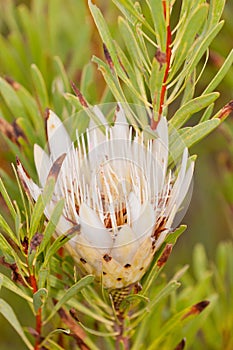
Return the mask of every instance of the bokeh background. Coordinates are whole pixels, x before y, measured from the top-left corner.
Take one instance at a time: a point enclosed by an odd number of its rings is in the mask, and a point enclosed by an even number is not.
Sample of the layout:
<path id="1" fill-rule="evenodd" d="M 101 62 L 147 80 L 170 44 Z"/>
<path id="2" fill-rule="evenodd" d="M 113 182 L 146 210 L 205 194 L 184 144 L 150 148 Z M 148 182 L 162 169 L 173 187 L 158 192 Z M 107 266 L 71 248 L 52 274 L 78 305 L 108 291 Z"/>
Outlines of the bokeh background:
<path id="1" fill-rule="evenodd" d="M 59 85 L 54 83 L 54 73 L 52 63 L 52 57 L 56 55 L 60 57 L 65 67 L 69 80 L 75 82 L 78 86 L 82 86 L 82 69 L 86 67 L 90 83 L 84 94 L 91 104 L 98 103 L 104 92 L 105 85 L 102 76 L 91 62 L 92 55 L 103 57 L 102 44 L 85 0 L 16 1 L 0 0 L 0 75 L 13 79 L 26 87 L 33 93 L 34 91 L 29 72 L 31 63 L 36 63 L 45 78 L 46 85 L 50 94 L 49 98 L 52 105 Z M 191 154 L 198 154 L 195 172 L 193 196 L 187 213 L 183 220 L 189 227 L 179 240 L 170 258 L 165 270 L 168 275 L 174 274 L 174 266 L 186 264 L 192 265 L 192 252 L 195 245 L 199 242 L 203 243 L 210 260 L 215 259 L 216 247 L 220 241 L 232 240 L 233 234 L 233 141 L 229 130 L 233 129 L 231 116 L 227 121 L 209 136 L 191 149 Z M 233 45 L 233 1 L 227 0 L 224 12 L 225 25 L 211 46 L 210 56 L 205 73 L 202 79 L 204 88 L 205 79 L 209 81 L 216 73 Z M 0 349 L 5 350 L 10 348 L 20 350 L 25 348 L 18 336 L 0 315 Z M 110 1 L 100 0 L 96 2 L 103 12 L 115 39 L 121 41 L 117 28 L 117 21 L 118 11 Z M 23 320 L 28 326 L 32 325 L 31 313 L 17 297 L 8 291 L 2 290 L 1 296 L 7 299 L 15 309 L 19 319 Z M 216 104 L 216 111 L 233 99 L 233 68 L 218 88 L 221 94 Z M 0 136 L 0 165 L 6 172 L 11 173 L 10 162 L 15 161 L 10 152 L 4 139 Z M 3 108 L 0 96 L 0 115 Z M 37 42 L 31 42 L 36 36 Z M 199 83 L 200 92 L 202 87 Z M 31 28 L 36 32 L 33 34 Z"/>

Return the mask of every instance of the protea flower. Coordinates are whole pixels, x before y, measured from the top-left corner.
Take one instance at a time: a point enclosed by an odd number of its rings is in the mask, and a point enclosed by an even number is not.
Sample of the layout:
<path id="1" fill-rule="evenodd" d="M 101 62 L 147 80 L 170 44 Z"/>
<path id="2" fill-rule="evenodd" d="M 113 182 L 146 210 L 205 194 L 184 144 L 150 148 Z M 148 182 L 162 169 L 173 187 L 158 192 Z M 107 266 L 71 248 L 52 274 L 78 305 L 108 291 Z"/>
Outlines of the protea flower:
<path id="1" fill-rule="evenodd" d="M 155 139 L 148 138 L 145 133 L 136 130 L 128 125 L 122 105 L 118 104 L 115 115 L 114 125 L 108 124 L 103 115 L 98 108 L 94 107 L 93 111 L 103 124 L 102 129 L 93 126 L 91 121 L 85 135 L 77 136 L 76 141 L 72 143 L 67 131 L 60 120 L 51 110 L 48 114 L 47 125 L 48 146 L 50 151 L 49 155 L 36 144 L 34 148 L 34 159 L 40 182 L 40 186 L 36 185 L 23 169 L 22 165 L 18 162 L 18 171 L 21 179 L 35 201 L 42 192 L 49 174 L 56 169 L 57 173 L 56 184 L 52 201 L 47 207 L 45 214 L 49 219 L 55 205 L 61 198 L 65 199 L 64 209 L 56 230 L 57 234 L 65 233 L 73 227 L 77 227 L 77 235 L 68 242 L 67 248 L 81 268 L 84 273 L 90 273 L 95 275 L 97 280 L 101 280 L 105 288 L 112 289 L 126 287 L 140 280 L 148 268 L 156 251 L 164 241 L 172 226 L 173 221 L 188 191 L 192 177 L 194 164 L 188 160 L 188 152 L 185 147 L 178 171 L 174 172 L 168 169 L 168 128 L 166 118 L 162 117 L 157 126 Z"/>

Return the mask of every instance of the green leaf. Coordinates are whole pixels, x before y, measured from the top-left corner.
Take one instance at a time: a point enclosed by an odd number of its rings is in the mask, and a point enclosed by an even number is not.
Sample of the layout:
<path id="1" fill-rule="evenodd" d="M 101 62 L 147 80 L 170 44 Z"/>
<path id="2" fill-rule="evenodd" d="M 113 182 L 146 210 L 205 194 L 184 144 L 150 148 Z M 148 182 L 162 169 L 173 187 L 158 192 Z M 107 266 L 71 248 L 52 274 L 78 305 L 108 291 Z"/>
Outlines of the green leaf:
<path id="1" fill-rule="evenodd" d="M 0 179 L 0 192 L 2 196 L 6 203 L 11 215 L 13 218 L 14 220 L 17 214 L 15 209 L 8 194 L 6 189 L 1 178 Z"/>
<path id="2" fill-rule="evenodd" d="M 9 256 L 14 257 L 16 256 L 15 252 L 12 248 L 11 246 L 3 235 L 4 234 L 0 233 L 0 249 L 1 249 L 3 253 L 7 254 Z"/>
<path id="3" fill-rule="evenodd" d="M 1 227 L 4 231 L 14 242 L 18 243 L 18 240 L 16 236 L 13 231 L 12 231 L 10 227 L 1 214 L 0 215 L 0 229 Z"/>
<path id="4" fill-rule="evenodd" d="M 134 25 L 138 22 L 144 24 L 144 25 L 151 33 L 155 34 L 154 30 L 153 29 L 145 19 L 141 12 L 138 11 L 139 7 L 139 4 L 136 3 L 136 4 L 130 0 L 113 0 L 113 1 L 117 6 L 120 10 L 125 16 L 129 22 L 130 22 Z"/>
<path id="5" fill-rule="evenodd" d="M 90 0 L 88 0 L 89 7 L 97 27 L 103 43 L 105 44 L 108 50 L 114 65 L 119 75 L 119 76 L 126 75 L 120 65 L 117 55 L 114 43 L 113 42 L 111 35 L 104 18 L 101 12 L 97 7 L 97 6 L 93 4 Z"/>
<path id="6" fill-rule="evenodd" d="M 172 280 L 166 286 L 162 288 L 154 298 L 148 303 L 146 308 L 145 309 L 141 309 L 138 313 L 139 316 L 138 317 L 136 320 L 133 325 L 134 327 L 140 324 L 143 319 L 148 315 L 148 311 L 150 313 L 152 313 L 155 307 L 157 307 L 160 302 L 167 297 L 173 293 L 176 289 L 180 287 L 181 284 L 179 282 Z"/>
<path id="7" fill-rule="evenodd" d="M 172 244 L 174 245 L 181 234 L 185 231 L 186 227 L 185 225 L 181 225 L 181 226 L 167 236 L 165 241 L 160 248 L 156 253 L 152 263 L 151 268 L 143 280 L 143 286 L 142 295 L 146 295 L 149 290 L 151 286 L 155 281 L 161 271 L 161 267 L 158 267 L 157 262 L 162 255 L 166 244 Z"/>
<path id="8" fill-rule="evenodd" d="M 33 350 L 34 348 L 30 342 L 29 341 L 24 332 L 22 327 L 19 322 L 13 310 L 10 306 L 10 305 L 6 303 L 3 299 L 0 299 L 0 312 L 6 319 L 11 325 L 15 330 L 21 338 L 27 347 L 28 349 Z"/>
<path id="9" fill-rule="evenodd" d="M 43 239 L 39 247 L 38 251 L 38 255 L 42 252 L 44 252 L 46 248 L 46 247 L 50 241 L 51 238 L 55 231 L 57 225 L 61 216 L 64 205 L 64 201 L 62 198 L 56 205 L 52 213 L 49 221 L 47 225 L 43 235 L 44 235 Z"/>
<path id="10" fill-rule="evenodd" d="M 169 76 L 169 80 L 172 79 L 182 64 L 185 60 L 188 52 L 193 44 L 193 43 L 198 32 L 205 20 L 208 12 L 208 8 L 207 4 L 202 4 L 197 7 L 190 15 L 186 20 L 185 24 L 183 28 L 182 33 L 180 31 L 178 32 L 173 44 L 174 44 L 173 48 L 174 62 L 171 68 L 171 73 Z"/>
<path id="11" fill-rule="evenodd" d="M 49 105 L 49 101 L 46 86 L 45 82 L 41 73 L 37 66 L 34 64 L 32 64 L 31 67 L 31 74 L 34 87 L 35 91 L 39 101 L 41 110 L 44 111 Z"/>
<path id="12" fill-rule="evenodd" d="M 69 80 L 67 75 L 63 64 L 60 57 L 59 56 L 55 56 L 54 59 L 54 65 L 58 75 L 62 78 L 62 80 L 65 91 L 70 91 L 70 85 Z"/>
<path id="13" fill-rule="evenodd" d="M 219 32 L 221 29 L 224 23 L 222 20 L 221 22 L 216 25 L 209 33 L 205 33 L 200 35 L 196 42 L 196 46 L 192 53 L 188 59 L 186 64 L 182 70 L 178 75 L 177 77 L 173 78 L 169 75 L 168 79 L 170 83 L 168 84 L 168 88 L 172 87 L 175 83 L 179 80 L 183 81 L 186 77 L 190 75 L 196 67 L 201 58 L 204 54 L 208 48 L 210 44 Z M 171 77 L 172 79 L 169 78 Z"/>
<path id="14" fill-rule="evenodd" d="M 129 80 L 134 87 L 138 85 L 137 84 L 136 77 L 135 77 L 133 64 L 129 61 L 129 59 L 124 51 L 117 42 L 115 44 L 117 52 L 117 54 L 119 58 L 119 60 L 124 68 L 125 74 L 125 79 L 127 79 L 123 81 L 127 83 L 128 81 Z"/>
<path id="15" fill-rule="evenodd" d="M 49 179 L 47 182 L 43 192 L 39 197 L 33 209 L 33 211 L 31 215 L 30 228 L 30 237 L 34 237 L 33 236 L 36 232 L 39 225 L 44 212 L 46 206 L 50 201 L 52 197 L 55 183 L 53 179 Z"/>
<path id="16" fill-rule="evenodd" d="M 21 128 L 27 139 L 30 145 L 33 145 L 35 142 L 36 137 L 35 136 L 35 132 L 33 127 L 30 122 L 27 118 L 18 118 L 16 121 L 17 125 Z"/>
<path id="17" fill-rule="evenodd" d="M 80 326 L 88 333 L 99 337 L 115 337 L 119 334 L 118 331 L 112 332 L 105 332 L 97 331 L 97 330 L 86 327 L 85 325 L 80 322 L 79 321 Z"/>
<path id="18" fill-rule="evenodd" d="M 193 99 L 195 93 L 196 81 L 196 69 L 194 69 L 192 73 L 188 76 L 186 78 L 184 82 L 185 87 L 184 90 L 181 103 L 180 105 L 184 105 L 186 103 L 190 100 Z M 178 81 L 177 86 L 179 83 Z"/>
<path id="19" fill-rule="evenodd" d="M 136 39 L 133 31 L 126 20 L 121 17 L 119 17 L 118 22 L 120 31 L 125 42 L 126 47 L 131 59 L 132 63 L 141 69 L 141 75 L 142 73 L 143 63 L 144 59 L 143 55 Z"/>
<path id="20" fill-rule="evenodd" d="M 38 264 L 39 269 L 38 274 L 38 289 L 41 289 L 46 287 L 47 285 L 47 281 L 49 277 L 49 269 L 47 268 L 40 268 L 42 267 Z"/>
<path id="21" fill-rule="evenodd" d="M 15 47 L 12 47 L 8 39 L 4 37 L 4 36 L 0 34 L 0 52 L 4 52 L 4 54 L 0 55 L 0 64 L 1 70 L 4 66 L 5 67 L 5 71 L 11 72 L 11 76 L 18 77 L 19 75 L 22 79 L 26 76 L 23 75 L 25 74 L 24 69 L 19 69 L 18 63 L 18 55 L 15 49 Z M 4 7 L 7 8 L 7 6 Z"/>
<path id="22" fill-rule="evenodd" d="M 179 158 L 181 154 L 182 154 L 185 147 L 191 148 L 189 147 L 193 146 L 196 142 L 198 142 L 216 128 L 221 122 L 218 118 L 214 119 L 208 120 L 204 122 L 193 127 L 186 127 L 182 129 L 180 129 L 178 133 L 177 130 L 173 129 L 171 130 L 170 139 L 170 144 L 169 149 L 171 149 L 173 159 L 169 159 L 169 164 L 172 160 L 175 161 Z"/>
<path id="23" fill-rule="evenodd" d="M 72 105 L 75 111 L 78 111 L 82 109 L 83 107 L 80 102 L 78 98 L 74 95 L 70 93 L 65 93 L 64 96 L 67 101 Z"/>
<path id="24" fill-rule="evenodd" d="M 42 145 L 44 145 L 46 138 L 45 139 L 44 123 L 44 119 L 41 114 L 38 108 L 36 101 L 30 93 L 23 86 L 16 83 L 17 84 L 17 88 L 16 92 L 20 100 L 24 107 L 26 113 L 24 114 L 23 119 L 27 121 L 28 124 L 29 122 L 29 118 L 31 122 L 35 129 L 32 134 L 31 136 L 36 134 L 36 142 Z M 33 143 L 35 143 L 35 136 L 34 136 L 32 144 Z M 30 136 L 29 139 L 30 141 Z"/>
<path id="25" fill-rule="evenodd" d="M 148 304 L 149 300 L 150 299 L 141 294 L 133 294 L 125 297 L 125 299 L 121 302 L 120 306 L 120 310 L 125 311 L 125 308 L 131 304 L 134 305 L 135 303 L 139 304 L 138 303 L 142 302 L 146 305 Z"/>
<path id="26" fill-rule="evenodd" d="M 193 252 L 193 267 L 195 275 L 195 276 L 199 282 L 201 280 L 205 277 L 208 270 L 207 271 L 208 262 L 204 247 L 201 244 L 197 244 L 194 249 Z"/>
<path id="27" fill-rule="evenodd" d="M 40 37 L 40 31 L 38 30 L 36 22 L 33 17 L 31 12 L 27 6 L 23 4 L 21 4 L 18 8 L 17 14 L 18 14 L 20 20 L 20 24 L 22 25 L 24 37 L 26 38 L 27 42 L 28 45 L 30 49 L 31 61 L 32 61 L 36 64 L 41 67 L 43 65 L 42 52 L 41 42 Z"/>
<path id="28" fill-rule="evenodd" d="M 213 91 L 220 83 L 223 79 L 229 70 L 232 66 L 233 62 L 233 48 L 230 53 L 214 78 L 207 87 L 204 91 L 203 94 L 206 94 Z"/>
<path id="29" fill-rule="evenodd" d="M 178 288 L 179 288 L 181 284 L 178 282 L 174 280 L 171 280 L 158 294 L 155 298 L 148 303 L 147 307 L 152 313 L 152 311 L 157 305 L 161 300 L 165 298 Z"/>
<path id="30" fill-rule="evenodd" d="M 46 267 L 50 260 L 53 255 L 70 240 L 73 236 L 77 234 L 74 230 L 75 226 L 70 230 L 73 230 L 72 235 L 71 233 L 70 235 L 68 230 L 68 234 L 63 234 L 58 237 L 49 248 L 46 254 L 43 264 L 43 268 L 47 268 Z M 77 229 L 78 231 L 78 226 Z"/>
<path id="31" fill-rule="evenodd" d="M 65 350 L 64 348 L 57 344 L 58 343 L 54 341 L 50 338 L 52 338 L 54 334 L 55 336 L 60 333 L 61 334 L 70 335 L 71 333 L 70 329 L 66 329 L 58 328 L 50 332 L 49 333 L 43 340 L 40 344 L 40 345 L 42 349 L 44 345 L 45 346 L 47 350 L 47 347 L 47 346 L 52 345 L 48 349 L 57 350 Z"/>
<path id="32" fill-rule="evenodd" d="M 90 93 L 89 89 L 92 88 L 94 89 L 94 73 L 93 64 L 91 63 L 89 63 L 85 65 L 82 71 L 81 81 L 80 85 L 80 89 L 82 93 L 87 99 L 88 101 L 88 96 Z"/>
<path id="33" fill-rule="evenodd" d="M 209 11 L 207 23 L 206 22 L 207 27 L 211 28 L 212 27 L 219 22 L 220 19 L 222 15 L 225 5 L 226 0 L 210 0 Z"/>
<path id="34" fill-rule="evenodd" d="M 118 82 L 116 84 L 116 78 L 115 80 L 113 76 L 108 65 L 98 58 L 94 56 L 92 59 L 93 61 L 94 62 L 98 64 L 98 68 L 101 72 L 109 88 L 112 92 L 117 102 L 126 102 L 126 98 L 120 85 Z"/>
<path id="35" fill-rule="evenodd" d="M 6 276 L 1 273 L 0 272 L 0 277 L 2 280 L 2 286 L 14 293 L 31 303 L 32 303 L 33 299 L 29 296 L 20 288 L 12 281 Z"/>
<path id="36" fill-rule="evenodd" d="M 43 345 L 44 343 L 46 347 L 46 345 L 49 346 L 48 349 L 57 350 L 65 350 L 64 348 L 57 344 L 57 342 L 52 340 L 52 339 L 46 337 L 46 340 L 43 341 Z M 61 330 L 62 333 L 69 334 L 68 331 L 67 329 L 67 331 L 63 330 Z M 51 335 L 53 335 L 52 333 Z"/>
<path id="37" fill-rule="evenodd" d="M 70 299 L 67 303 L 67 305 L 74 308 L 78 311 L 101 323 L 109 326 L 113 326 L 113 322 L 106 318 L 101 315 L 101 314 L 90 308 L 90 306 L 86 306 L 81 302 L 73 298 L 74 299 Z M 64 286 L 60 286 L 59 283 L 61 281 L 57 280 L 55 283 L 55 279 L 50 277 L 51 285 L 55 287 L 51 291 L 52 296 L 56 299 L 60 300 L 63 297 L 64 293 L 61 289 L 63 287 L 64 289 Z"/>
<path id="38" fill-rule="evenodd" d="M 200 96 L 194 99 L 193 99 L 180 107 L 176 112 L 169 122 L 176 129 L 178 129 L 185 124 L 185 123 L 190 117 L 190 116 L 208 106 L 213 102 L 219 97 L 219 93 L 215 92 L 209 94 Z"/>
<path id="39" fill-rule="evenodd" d="M 62 297 L 57 303 L 54 307 L 53 310 L 46 320 L 45 323 L 47 323 L 55 314 L 59 309 L 84 288 L 86 287 L 93 282 L 94 278 L 94 276 L 90 275 L 84 277 L 67 290 Z"/>
<path id="40" fill-rule="evenodd" d="M 20 274 L 24 280 L 25 284 L 27 284 L 27 283 L 23 276 L 27 275 L 27 271 L 25 271 L 25 264 L 21 261 L 19 257 L 16 253 L 14 249 L 12 247 L 8 242 L 4 236 L 0 233 L 0 249 L 6 257 L 11 257 L 16 264 Z"/>
<path id="41" fill-rule="evenodd" d="M 200 315 L 198 314 L 197 313 L 184 318 L 185 315 L 188 315 L 189 312 L 192 307 L 189 306 L 184 308 L 180 312 L 176 312 L 174 316 L 169 318 L 168 320 L 163 326 L 160 330 L 159 334 L 158 335 L 150 345 L 147 350 L 153 350 L 159 348 L 160 345 L 165 343 L 167 339 L 167 338 L 172 336 L 172 340 L 178 341 L 174 339 L 176 334 L 180 334 L 177 332 L 181 332 L 182 328 L 187 324 L 193 321 L 197 316 L 198 315 L 199 317 L 197 318 L 203 317 L 204 314 L 205 316 L 206 310 Z M 210 312 L 209 305 L 207 309 L 207 314 Z M 215 301 L 216 301 L 216 296 L 214 297 Z"/>
<path id="42" fill-rule="evenodd" d="M 223 242 L 219 244 L 217 248 L 216 255 L 217 268 L 219 273 L 222 278 L 225 278 L 225 276 L 227 269 L 227 263 L 228 253 L 227 251 L 228 245 L 231 250 L 231 243 L 229 243 Z"/>
<path id="43" fill-rule="evenodd" d="M 212 119 L 197 125 L 191 128 L 183 128 L 187 130 L 183 130 L 184 132 L 182 135 L 184 141 L 187 147 L 189 148 L 195 144 L 195 143 L 200 141 L 201 139 L 207 135 L 212 131 L 219 125 L 221 121 L 218 119 Z"/>
<path id="44" fill-rule="evenodd" d="M 152 64 L 152 69 L 150 77 L 149 84 L 151 95 L 152 102 L 155 107 L 154 108 L 157 112 L 159 111 L 160 99 L 161 92 L 163 83 L 164 75 L 166 69 L 166 65 L 164 64 L 160 66 L 160 64 L 156 58 L 154 58 Z"/>
<path id="45" fill-rule="evenodd" d="M 38 311 L 42 306 L 45 302 L 47 298 L 48 294 L 48 293 L 47 289 L 43 288 L 42 288 L 37 291 L 37 292 L 33 294 L 33 304 L 35 312 L 36 314 Z"/>
<path id="46" fill-rule="evenodd" d="M 129 88 L 138 99 L 143 101 L 147 105 L 148 101 L 145 89 L 144 76 L 148 77 L 147 76 L 151 69 L 150 67 L 151 63 L 148 64 L 147 55 L 147 49 L 142 50 L 139 44 L 138 39 L 138 35 L 136 29 L 130 27 L 127 21 L 120 17 L 118 21 L 120 30 L 124 39 L 129 55 L 131 62 L 132 62 L 134 79 L 136 83 L 136 86 L 133 85 L 131 81 L 125 73 L 122 79 Z"/>
<path id="47" fill-rule="evenodd" d="M 211 116 L 214 108 L 214 103 L 211 104 L 207 107 L 200 120 L 200 124 L 201 123 L 210 119 Z"/>
<path id="48" fill-rule="evenodd" d="M 181 225 L 181 226 L 177 228 L 174 232 L 172 232 L 166 236 L 165 243 L 172 244 L 174 245 L 175 244 L 177 240 L 180 236 L 187 228 L 187 226 L 185 225 Z"/>
<path id="49" fill-rule="evenodd" d="M 156 34 L 156 38 L 160 49 L 162 52 L 166 52 L 166 26 L 165 19 L 163 13 L 164 13 L 162 3 L 162 1 L 158 0 L 146 0 L 146 2 L 149 7 L 151 11 L 154 26 Z"/>
<path id="50" fill-rule="evenodd" d="M 22 116 L 22 118 L 25 114 L 25 112 L 24 107 L 17 94 L 11 85 L 4 80 L 4 79 L 0 77 L 0 93 L 2 96 L 11 113 L 14 118 L 17 117 Z"/>

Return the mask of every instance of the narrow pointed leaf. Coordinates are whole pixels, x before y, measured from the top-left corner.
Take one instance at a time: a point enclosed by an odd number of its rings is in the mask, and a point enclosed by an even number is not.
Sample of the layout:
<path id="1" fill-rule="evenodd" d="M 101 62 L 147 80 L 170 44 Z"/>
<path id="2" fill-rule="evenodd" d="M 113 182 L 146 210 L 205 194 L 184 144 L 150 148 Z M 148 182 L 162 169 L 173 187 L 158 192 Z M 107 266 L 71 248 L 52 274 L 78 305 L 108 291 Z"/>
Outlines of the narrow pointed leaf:
<path id="1" fill-rule="evenodd" d="M 197 98 L 193 99 L 180 107 L 171 119 L 170 122 L 175 129 L 178 129 L 185 124 L 185 122 L 189 119 L 191 115 L 199 111 L 208 106 L 213 102 L 219 97 L 219 93 L 215 92 L 213 93 L 212 93 L 197 97 Z"/>
<path id="2" fill-rule="evenodd" d="M 203 94 L 207 94 L 211 92 L 218 86 L 225 76 L 229 70 L 231 67 L 232 69 L 233 59 L 233 49 L 232 49 L 222 66 L 217 73 L 214 78 L 207 87 L 204 91 Z"/>
<path id="3" fill-rule="evenodd" d="M 40 103 L 41 110 L 43 111 L 49 106 L 47 89 L 46 86 L 44 79 L 40 71 L 36 65 L 32 63 L 31 68 L 31 74 L 33 82 L 34 88 L 38 97 L 38 99 Z"/>
<path id="4" fill-rule="evenodd" d="M 0 312 L 11 325 L 15 330 L 21 338 L 27 347 L 28 349 L 33 350 L 34 348 L 30 342 L 29 341 L 24 332 L 22 327 L 19 322 L 13 310 L 10 305 L 6 303 L 3 299 L 0 299 Z"/>
<path id="5" fill-rule="evenodd" d="M 32 303 L 32 298 L 29 296 L 20 288 L 12 281 L 6 276 L 1 273 L 0 272 L 0 277 L 2 280 L 2 286 L 14 293 L 31 303 Z"/>
<path id="6" fill-rule="evenodd" d="M 12 86 L 8 83 L 2 78 L 0 76 L 0 93 L 2 96 L 11 113 L 14 118 L 21 116 L 23 117 L 25 114 L 24 106 L 23 105 Z"/>
<path id="7" fill-rule="evenodd" d="M 48 294 L 48 293 L 47 289 L 43 288 L 42 288 L 37 291 L 37 292 L 33 294 L 33 304 L 35 312 L 37 313 L 40 307 L 43 305 Z"/>
<path id="8" fill-rule="evenodd" d="M 44 189 L 43 194 L 40 195 L 35 205 L 31 216 L 30 229 L 30 235 L 31 237 L 35 234 L 38 227 L 46 206 L 50 201 L 51 200 L 54 189 L 54 183 L 53 179 L 50 179 L 47 183 Z"/>
<path id="9" fill-rule="evenodd" d="M 63 296 L 57 303 L 53 309 L 53 310 L 45 322 L 46 323 L 52 318 L 59 309 L 84 288 L 86 287 L 93 282 L 94 278 L 94 276 L 90 275 L 84 277 L 67 290 Z"/>
<path id="10" fill-rule="evenodd" d="M 43 235 L 44 235 L 43 239 L 39 247 L 38 254 L 41 252 L 45 251 L 45 249 L 55 231 L 57 225 L 61 216 L 64 204 L 64 200 L 63 199 L 59 201 L 54 208 L 53 212 L 47 225 Z"/>

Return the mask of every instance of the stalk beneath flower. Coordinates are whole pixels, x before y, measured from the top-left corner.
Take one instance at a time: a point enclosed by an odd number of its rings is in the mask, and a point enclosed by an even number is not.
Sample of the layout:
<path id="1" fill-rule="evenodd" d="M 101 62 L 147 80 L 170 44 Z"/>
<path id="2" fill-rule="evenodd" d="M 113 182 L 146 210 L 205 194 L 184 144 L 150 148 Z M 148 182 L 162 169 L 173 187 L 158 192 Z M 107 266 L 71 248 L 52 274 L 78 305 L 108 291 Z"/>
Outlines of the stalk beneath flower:
<path id="1" fill-rule="evenodd" d="M 40 350 L 41 333 L 42 329 L 42 310 L 40 306 L 36 314 L 36 338 L 34 348 L 34 350 Z M 31 285 L 33 289 L 33 293 L 35 294 L 38 290 L 36 279 L 34 275 L 33 274 L 29 277 Z"/>

